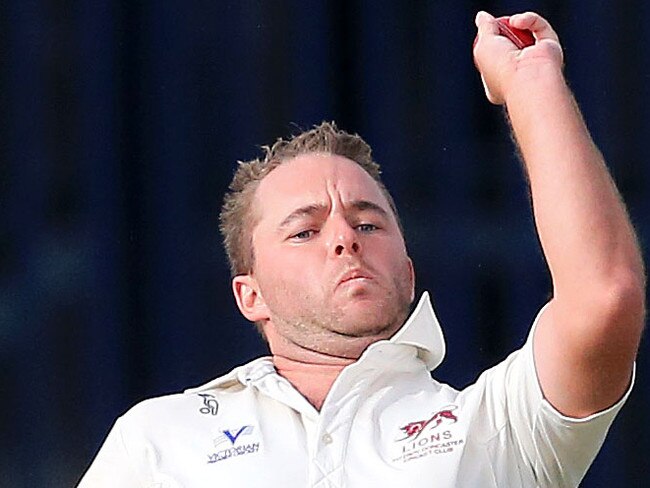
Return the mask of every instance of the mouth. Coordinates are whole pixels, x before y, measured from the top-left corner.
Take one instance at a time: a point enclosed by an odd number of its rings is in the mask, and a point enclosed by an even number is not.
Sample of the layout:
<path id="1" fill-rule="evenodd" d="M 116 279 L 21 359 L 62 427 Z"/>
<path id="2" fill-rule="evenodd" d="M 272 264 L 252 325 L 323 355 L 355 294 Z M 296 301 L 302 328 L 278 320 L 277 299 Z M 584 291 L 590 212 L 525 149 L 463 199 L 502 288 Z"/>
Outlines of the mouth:
<path id="1" fill-rule="evenodd" d="M 360 269 L 353 269 L 345 272 L 338 280 L 337 285 L 342 285 L 348 283 L 360 283 L 372 280 L 371 274 L 367 272 Z"/>

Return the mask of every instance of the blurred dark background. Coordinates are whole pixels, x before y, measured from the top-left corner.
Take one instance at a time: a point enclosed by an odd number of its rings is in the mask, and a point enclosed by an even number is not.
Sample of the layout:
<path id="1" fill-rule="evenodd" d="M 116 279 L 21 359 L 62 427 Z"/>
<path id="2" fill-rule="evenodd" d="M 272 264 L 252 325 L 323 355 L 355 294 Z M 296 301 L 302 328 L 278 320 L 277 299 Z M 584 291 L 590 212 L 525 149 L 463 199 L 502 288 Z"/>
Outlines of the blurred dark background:
<path id="1" fill-rule="evenodd" d="M 341 128 L 362 134 L 372 145 L 402 214 L 420 290 L 430 289 L 448 341 L 448 357 L 435 376 L 460 388 L 521 344 L 538 309 L 549 298 L 549 280 L 534 231 L 524 179 L 501 110 L 486 101 L 471 58 L 474 13 L 481 8 L 499 15 L 532 9 L 547 16 L 561 36 L 565 51 L 567 77 L 628 205 L 644 245 L 649 237 L 650 39 L 650 1 L 350 1 L 145 1 L 3 0 L 0 9 L 0 487 L 73 487 L 98 449 L 115 418 L 139 400 L 199 384 L 267 351 L 261 339 L 236 310 L 218 232 L 218 209 L 237 160 L 256 157 L 260 146 L 324 120 L 336 120 Z M 582 486 L 645 486 L 649 483 L 650 405 L 646 341 L 639 356 L 637 385 Z"/>

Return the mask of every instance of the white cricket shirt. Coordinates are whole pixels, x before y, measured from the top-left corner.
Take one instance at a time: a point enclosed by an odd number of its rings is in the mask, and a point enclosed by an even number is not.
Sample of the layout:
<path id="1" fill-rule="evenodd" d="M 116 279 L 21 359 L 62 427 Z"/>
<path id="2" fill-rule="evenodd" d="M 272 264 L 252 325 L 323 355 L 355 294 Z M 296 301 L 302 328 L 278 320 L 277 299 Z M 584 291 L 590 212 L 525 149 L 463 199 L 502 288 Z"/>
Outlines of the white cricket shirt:
<path id="1" fill-rule="evenodd" d="M 334 383 L 319 413 L 286 379 L 277 374 L 269 357 L 260 358 L 204 385 L 178 394 L 143 401 L 118 419 L 79 488 L 167 488 L 278 487 L 287 488 L 384 487 L 435 488 L 468 487 L 552 487 L 577 486 L 601 446 L 610 424 L 630 392 L 613 407 L 584 419 L 566 418 L 545 401 L 536 378 L 532 348 L 532 331 L 526 344 L 499 364 L 483 373 L 475 383 L 460 392 L 431 378 L 430 372 L 444 359 L 444 339 L 426 292 L 410 318 L 393 338 L 370 345 L 357 362 L 345 368 Z"/>

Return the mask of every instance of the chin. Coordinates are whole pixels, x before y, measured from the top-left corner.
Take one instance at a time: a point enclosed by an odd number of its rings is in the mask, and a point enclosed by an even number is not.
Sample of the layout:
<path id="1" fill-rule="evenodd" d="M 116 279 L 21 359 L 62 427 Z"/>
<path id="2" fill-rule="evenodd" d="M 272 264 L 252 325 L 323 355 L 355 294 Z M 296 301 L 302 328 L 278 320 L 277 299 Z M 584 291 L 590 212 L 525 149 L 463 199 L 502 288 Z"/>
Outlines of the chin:
<path id="1" fill-rule="evenodd" d="M 366 300 L 364 297 L 356 297 L 359 299 L 350 302 L 344 307 L 342 316 L 346 317 L 341 322 L 354 329 L 378 333 L 389 330 L 393 333 L 401 327 L 406 319 L 410 308 L 410 304 L 407 299 L 399 302 L 401 303 L 389 303 L 378 301 L 376 297 L 372 297 L 368 296 Z"/>
<path id="2" fill-rule="evenodd" d="M 344 321 L 339 321 L 338 332 L 347 336 L 360 337 L 374 337 L 378 340 L 389 338 L 401 327 L 403 323 L 396 319 L 387 323 L 386 319 L 386 315 L 382 314 L 374 315 L 369 316 L 367 309 L 358 314 L 352 314 L 347 316 Z"/>

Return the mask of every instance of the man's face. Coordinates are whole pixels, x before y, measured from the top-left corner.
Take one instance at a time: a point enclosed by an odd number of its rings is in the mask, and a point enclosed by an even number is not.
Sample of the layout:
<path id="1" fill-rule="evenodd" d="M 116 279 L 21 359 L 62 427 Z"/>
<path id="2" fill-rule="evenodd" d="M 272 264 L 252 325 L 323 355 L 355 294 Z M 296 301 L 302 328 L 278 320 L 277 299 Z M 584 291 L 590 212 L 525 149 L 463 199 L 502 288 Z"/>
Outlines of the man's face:
<path id="1" fill-rule="evenodd" d="M 312 350 L 334 354 L 337 341 L 349 340 L 361 346 L 361 350 L 350 354 L 357 355 L 370 343 L 390 336 L 399 329 L 406 317 L 414 292 L 413 271 L 397 221 L 377 183 L 357 164 L 344 157 L 326 154 L 308 154 L 296 157 L 280 165 L 261 181 L 255 195 L 254 206 L 258 221 L 252 235 L 255 263 L 250 277 L 258 288 L 263 327 L 273 327 L 276 334 L 291 342 Z"/>

